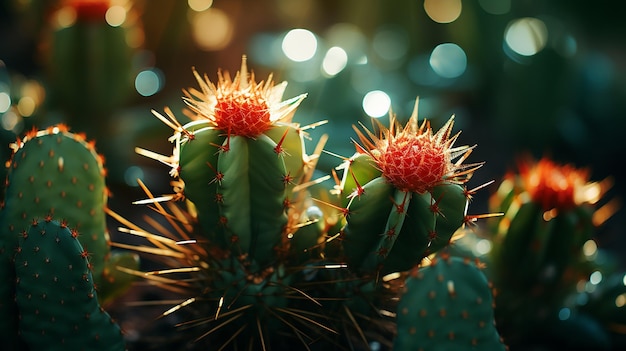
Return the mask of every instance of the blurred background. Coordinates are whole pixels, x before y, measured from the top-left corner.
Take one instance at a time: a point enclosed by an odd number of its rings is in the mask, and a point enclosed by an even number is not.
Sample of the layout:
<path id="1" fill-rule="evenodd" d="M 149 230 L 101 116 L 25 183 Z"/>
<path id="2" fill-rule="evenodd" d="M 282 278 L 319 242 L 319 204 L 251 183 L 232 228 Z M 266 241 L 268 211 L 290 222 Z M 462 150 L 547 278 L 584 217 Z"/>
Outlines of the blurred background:
<path id="1" fill-rule="evenodd" d="M 0 0 L 0 129 L 3 161 L 11 155 L 7 145 L 25 131 L 62 122 L 96 140 L 98 149 L 106 158 L 112 196 L 109 207 L 120 212 L 142 196 L 135 179 L 140 178 L 156 193 L 171 193 L 167 167 L 133 153 L 136 146 L 166 154 L 172 153 L 167 138 L 172 131 L 149 113 L 169 105 L 183 122 L 181 88 L 197 87 L 191 67 L 215 81 L 217 70 L 238 71 L 243 53 L 259 81 L 273 72 L 275 81 L 289 81 L 284 98 L 309 93 L 293 119 L 304 125 L 326 119 L 330 123 L 311 131 L 310 151 L 321 134 L 330 134 L 326 150 L 346 157 L 354 153 L 352 126 L 360 121 L 369 127 L 371 118 L 387 119 L 390 106 L 402 122 L 407 120 L 419 95 L 419 117 L 429 119 L 436 129 L 455 114 L 455 131 L 463 130 L 456 144 L 478 144 L 468 162 L 487 162 L 470 183 L 470 188 L 495 179 L 497 184 L 522 155 L 549 156 L 558 162 L 589 168 L 593 181 L 611 177 L 615 182 L 609 198 L 625 198 L 623 156 L 626 151 L 623 137 L 626 124 L 626 23 L 615 2 L 607 0 L 586 1 L 574 0 L 205 0 Z M 625 247 L 623 208 L 598 231 L 599 246 L 616 249 Z M 496 189 L 496 184 L 478 193 L 470 210 L 474 214 L 487 212 L 487 197 Z M 324 154 L 318 167 L 325 173 L 340 163 L 340 159 Z"/>

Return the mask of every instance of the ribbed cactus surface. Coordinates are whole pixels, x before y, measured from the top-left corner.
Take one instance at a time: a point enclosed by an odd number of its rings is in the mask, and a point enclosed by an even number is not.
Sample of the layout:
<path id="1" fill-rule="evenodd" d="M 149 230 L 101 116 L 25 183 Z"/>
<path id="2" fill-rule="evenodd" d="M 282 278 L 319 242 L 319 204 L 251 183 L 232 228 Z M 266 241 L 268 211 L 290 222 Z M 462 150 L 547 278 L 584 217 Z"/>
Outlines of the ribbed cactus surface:
<path id="1" fill-rule="evenodd" d="M 452 136 L 453 118 L 434 134 L 427 120 L 417 126 L 417 105 L 406 126 L 402 127 L 396 122 L 394 114 L 390 114 L 391 126 L 387 128 L 378 123 L 379 135 L 375 135 L 366 129 L 362 132 L 357 130 L 361 144 L 357 146 L 357 154 L 344 163 L 344 172 L 341 187 L 343 191 L 347 222 L 343 230 L 344 246 L 348 262 L 352 269 L 365 273 L 377 272 L 383 274 L 406 270 L 419 263 L 423 258 L 447 245 L 450 241 L 455 231 L 463 225 L 466 219 L 466 208 L 470 194 L 464 185 L 471 174 L 481 164 L 467 165 L 460 164 L 471 154 L 472 147 L 452 147 L 459 134 Z"/>
<path id="2" fill-rule="evenodd" d="M 596 204 L 605 191 L 602 184 L 588 181 L 587 171 L 567 165 L 560 165 L 546 158 L 536 162 L 522 162 L 518 173 L 512 173 L 507 176 L 491 199 L 491 207 L 493 211 L 502 212 L 504 216 L 493 221 L 495 236 L 492 258 L 497 276 L 497 281 L 509 290 L 531 291 L 538 285 L 545 285 L 550 291 L 557 292 L 556 287 L 563 288 L 563 279 L 567 270 L 572 269 L 582 258 L 582 246 L 593 237 L 594 229 L 593 215 L 596 210 Z M 570 275 L 570 284 L 576 283 L 575 275 Z"/>
<path id="3" fill-rule="evenodd" d="M 478 266 L 471 260 L 458 257 L 445 257 L 433 261 L 429 266 L 413 271 L 406 281 L 406 289 L 399 302 L 397 313 L 397 336 L 394 342 L 394 351 L 423 350 L 427 351 L 448 350 L 476 350 L 493 351 L 506 349 L 495 327 L 492 293 L 489 282 Z"/>
<path id="4" fill-rule="evenodd" d="M 273 85 L 270 77 L 267 82 L 256 83 L 253 75 L 248 73 L 244 56 L 241 69 L 233 79 L 227 74 L 220 73 L 217 86 L 196 74 L 202 92 L 194 90 L 187 92 L 186 102 L 196 114 L 195 120 L 183 126 L 174 137 L 179 161 L 175 169 L 184 184 L 184 196 L 193 203 L 204 234 L 214 243 L 238 256 L 245 256 L 263 267 L 276 260 L 277 247 L 285 238 L 293 186 L 299 182 L 304 172 L 306 158 L 301 132 L 291 121 L 294 110 L 306 95 L 280 102 L 286 84 Z"/>

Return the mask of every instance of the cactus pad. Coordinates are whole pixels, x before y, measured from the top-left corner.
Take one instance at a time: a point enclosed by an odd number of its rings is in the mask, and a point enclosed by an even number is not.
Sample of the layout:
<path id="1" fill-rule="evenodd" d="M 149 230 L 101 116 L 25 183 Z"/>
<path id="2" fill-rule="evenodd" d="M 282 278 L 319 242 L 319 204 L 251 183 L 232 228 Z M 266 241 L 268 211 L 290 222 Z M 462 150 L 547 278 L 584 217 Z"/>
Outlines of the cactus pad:
<path id="1" fill-rule="evenodd" d="M 442 259 L 435 259 L 431 265 L 414 271 L 406 281 L 406 291 L 401 297 L 397 315 L 398 333 L 394 345 L 394 351 L 415 350 L 506 350 L 495 328 L 492 293 L 487 279 L 474 262 L 457 257 L 446 257 Z"/>
<path id="2" fill-rule="evenodd" d="M 40 220 L 31 223 L 21 234 L 15 260 L 15 269 L 17 278 L 16 299 L 20 313 L 19 334 L 29 345 L 31 349 L 64 350 L 125 350 L 124 341 L 119 327 L 99 305 L 87 254 L 76 238 L 76 231 L 69 228 L 67 224 L 51 220 Z"/>

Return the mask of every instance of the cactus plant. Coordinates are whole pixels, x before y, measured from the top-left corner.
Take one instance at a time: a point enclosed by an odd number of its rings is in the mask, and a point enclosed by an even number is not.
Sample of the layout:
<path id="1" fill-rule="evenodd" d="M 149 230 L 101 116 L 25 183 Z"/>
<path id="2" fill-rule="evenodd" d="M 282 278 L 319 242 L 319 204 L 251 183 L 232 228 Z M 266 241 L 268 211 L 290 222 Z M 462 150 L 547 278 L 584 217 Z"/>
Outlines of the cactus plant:
<path id="1" fill-rule="evenodd" d="M 136 253 L 110 253 L 105 210 L 108 193 L 104 178 L 106 171 L 103 166 L 103 159 L 95 150 L 94 143 L 86 141 L 84 135 L 71 133 L 65 125 L 58 125 L 39 131 L 33 130 L 22 139 L 13 144 L 13 152 L 6 181 L 6 191 L 0 214 L 0 260 L 0 275 L 4 281 L 14 281 L 22 278 L 16 275 L 13 262 L 13 255 L 19 246 L 18 241 L 21 231 L 28 227 L 34 220 L 57 218 L 64 226 L 72 226 L 82 246 L 89 254 L 94 284 L 103 290 L 99 297 L 102 304 L 129 286 L 130 282 L 128 275 L 124 277 L 117 274 L 116 266 L 119 260 L 124 260 L 127 265 L 137 267 L 138 263 Z M 23 311 L 17 311 L 14 303 L 15 287 L 11 284 L 4 284 L 0 291 L 0 313 L 2 313 L 3 332 L 10 337 L 16 335 L 16 313 L 23 315 Z"/>
<path id="2" fill-rule="evenodd" d="M 341 187 L 347 213 L 343 239 L 348 263 L 354 270 L 369 274 L 383 274 L 407 270 L 420 262 L 423 258 L 447 245 L 455 231 L 467 221 L 466 211 L 468 200 L 472 192 L 466 189 L 465 184 L 475 170 L 483 164 L 461 164 L 472 152 L 473 146 L 452 147 L 459 134 L 452 135 L 453 117 L 434 135 L 428 120 L 418 126 L 417 113 L 417 101 L 413 113 L 404 127 L 399 126 L 394 114 L 390 111 L 390 127 L 386 128 L 378 121 L 377 126 L 380 131 L 378 136 L 364 128 L 364 133 L 356 129 L 361 145 L 357 145 L 357 154 L 345 162 Z"/>
<path id="3" fill-rule="evenodd" d="M 16 297 L 19 313 L 19 336 L 28 342 L 30 349 L 65 350 L 125 350 L 124 341 L 120 328 L 99 305 L 87 253 L 77 239 L 77 231 L 69 227 L 67 223 L 46 218 L 34 221 L 21 233 L 15 259 L 15 272 L 17 277 Z"/>
<path id="4" fill-rule="evenodd" d="M 168 222 L 169 229 L 151 220 L 143 227 L 109 211 L 123 226 L 120 231 L 145 238 L 147 243 L 134 245 L 116 244 L 151 256 L 164 267 L 148 272 L 127 269 L 129 273 L 147 278 L 151 283 L 181 294 L 181 299 L 162 312 L 164 317 L 176 312 L 187 314 L 188 321 L 179 324 L 180 329 L 193 332 L 186 338 L 191 348 L 217 344 L 220 349 L 256 348 L 266 350 L 292 347 L 294 341 L 308 350 L 330 348 L 368 348 L 373 341 L 388 347 L 392 346 L 395 306 L 404 275 L 400 273 L 418 265 L 423 258 L 448 244 L 454 232 L 465 223 L 481 216 L 466 215 L 467 202 L 474 190 L 466 190 L 465 183 L 481 164 L 463 165 L 473 147 L 452 147 L 457 137 L 451 136 L 452 120 L 434 135 L 427 121 L 417 127 L 417 108 L 406 128 L 399 128 L 392 116 L 392 128 L 384 130 L 380 138 L 358 132 L 363 146 L 358 147 L 360 153 L 346 162 L 339 193 L 329 190 L 323 182 L 331 175 L 313 179 L 316 163 L 324 144 L 324 136 L 311 155 L 307 154 L 302 140 L 306 129 L 291 121 L 305 94 L 280 102 L 286 83 L 274 85 L 270 76 L 266 82 L 257 83 L 248 69 L 244 55 L 240 70 L 233 78 L 227 73 L 219 72 L 217 84 L 193 71 L 200 88 L 185 90 L 186 115 L 193 120 L 182 125 L 168 108 L 164 114 L 154 111 L 154 115 L 174 130 L 172 155 L 164 156 L 139 147 L 137 152 L 171 166 L 175 193 L 155 196 L 140 182 L 148 198 L 135 203 L 147 204 Z M 380 170 L 382 164 L 390 166 L 393 157 L 404 158 L 403 166 Z M 375 255 L 385 247 L 392 251 L 381 258 Z M 384 160 L 379 157 L 384 150 L 391 152 Z M 399 236 L 382 236 L 396 230 Z"/>
<path id="5" fill-rule="evenodd" d="M 51 85 L 49 103 L 67 114 L 66 121 L 75 128 L 92 136 L 101 137 L 110 127 L 110 114 L 127 100 L 133 88 L 133 48 L 129 45 L 131 36 L 142 29 L 138 28 L 133 16 L 129 14 L 123 25 L 113 26 L 106 22 L 105 14 L 112 5 L 110 0 L 85 1 L 81 0 L 62 0 L 58 12 L 53 14 L 50 26 L 50 42 L 44 48 L 44 57 L 49 80 Z M 75 15 L 73 22 L 67 20 L 67 13 Z M 85 111 L 89 111 L 90 118 L 85 118 Z"/>
<path id="6" fill-rule="evenodd" d="M 276 250 L 286 229 L 293 185 L 301 181 L 306 163 L 301 131 L 291 121 L 293 113 L 305 96 L 301 95 L 280 103 L 286 83 L 274 86 L 270 76 L 266 82 L 256 83 L 253 74 L 248 76 L 245 56 L 240 70 L 233 80 L 227 73 L 220 74 L 217 86 L 195 74 L 203 92 L 189 91 L 185 100 L 199 118 L 183 127 L 176 136 L 176 147 L 180 149 L 180 161 L 178 167 L 180 178 L 185 185 L 185 195 L 197 207 L 199 220 L 208 235 L 208 239 L 237 255 L 247 255 L 249 259 L 263 266 L 276 260 Z"/>
<path id="7" fill-rule="evenodd" d="M 428 266 L 412 270 L 406 281 L 405 291 L 402 295 L 398 307 L 398 333 L 394 343 L 394 350 L 506 350 L 495 327 L 492 292 L 486 277 L 480 270 L 480 264 L 470 260 L 444 254 L 439 258 L 433 259 Z"/>
<path id="8" fill-rule="evenodd" d="M 564 297 L 573 292 L 578 281 L 587 277 L 589 273 L 583 253 L 583 245 L 592 238 L 595 227 L 615 209 L 610 203 L 599 209 L 595 207 L 609 187 L 608 182 L 590 182 L 587 170 L 576 168 L 570 165 L 559 165 L 546 157 L 536 162 L 528 160 L 520 162 L 519 173 L 509 173 L 490 200 L 492 210 L 505 213 L 503 217 L 493 221 L 493 249 L 490 256 L 494 282 L 498 290 L 496 315 L 505 337 L 513 343 L 523 340 L 529 340 L 536 326 L 542 323 L 550 324 L 563 306 Z"/>

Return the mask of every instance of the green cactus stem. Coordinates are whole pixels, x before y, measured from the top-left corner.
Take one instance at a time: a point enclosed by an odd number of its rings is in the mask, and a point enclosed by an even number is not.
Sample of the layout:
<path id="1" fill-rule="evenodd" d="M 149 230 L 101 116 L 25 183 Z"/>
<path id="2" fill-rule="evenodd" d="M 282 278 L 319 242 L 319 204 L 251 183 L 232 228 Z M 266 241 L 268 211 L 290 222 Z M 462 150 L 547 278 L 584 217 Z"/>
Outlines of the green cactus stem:
<path id="1" fill-rule="evenodd" d="M 577 283 L 588 275 L 588 263 L 583 254 L 583 247 L 592 237 L 595 229 L 601 222 L 598 218 L 606 218 L 614 209 L 611 201 L 601 208 L 595 206 L 609 187 L 607 182 L 589 182 L 588 171 L 567 165 L 559 165 L 545 157 L 537 162 L 530 160 L 519 162 L 519 173 L 509 173 L 490 200 L 491 209 L 503 213 L 503 217 L 494 220 L 491 224 L 494 232 L 493 247 L 490 256 L 494 282 L 498 290 L 496 316 L 500 327 L 507 340 L 525 340 L 534 335 L 538 323 L 550 323 L 546 319 L 557 314 L 562 307 L 564 298 L 574 292 Z"/>
<path id="2" fill-rule="evenodd" d="M 406 289 L 399 302 L 397 316 L 397 336 L 394 342 L 394 351 L 415 350 L 506 350 L 495 327 L 492 292 L 488 280 L 477 265 L 471 260 L 458 257 L 450 257 L 446 255 L 440 259 L 435 258 L 429 266 L 414 270 L 406 281 Z"/>
<path id="3" fill-rule="evenodd" d="M 228 73 L 219 73 L 217 86 L 194 72 L 202 91 L 192 89 L 186 92 L 185 100 L 195 115 L 195 120 L 182 127 L 168 109 L 165 117 L 156 112 L 153 113 L 176 131 L 171 139 L 175 144 L 171 175 L 180 177 L 180 194 L 192 203 L 204 236 L 223 250 L 248 259 L 263 268 L 276 261 L 280 246 L 287 241 L 291 226 L 289 213 L 293 207 L 295 185 L 300 184 L 309 173 L 309 159 L 304 150 L 303 131 L 290 120 L 296 108 L 304 98 L 305 94 L 280 102 L 286 83 L 274 85 L 270 76 L 266 82 L 256 83 L 253 74 L 248 73 L 245 55 L 241 68 L 233 80 Z"/>
<path id="4" fill-rule="evenodd" d="M 105 16 L 111 4 L 108 0 L 97 1 L 69 1 L 64 3 L 64 10 L 73 10 L 76 16 L 75 21 L 69 25 L 56 25 L 49 29 L 50 36 L 50 45 L 46 47 L 46 67 L 50 84 L 49 95 L 49 103 L 67 114 L 68 123 L 89 135 L 100 137 L 106 135 L 111 128 L 111 113 L 125 103 L 133 90 L 133 61 L 134 48 L 129 45 L 129 37 L 142 30 L 130 8 L 123 25 L 117 26 L 108 25 Z"/>
<path id="5" fill-rule="evenodd" d="M 15 273 L 17 278 L 16 299 L 19 311 L 19 333 L 31 349 L 62 350 L 125 350 L 124 340 L 120 328 L 99 305 L 87 253 L 76 238 L 78 234 L 76 230 L 69 227 L 67 223 L 49 219 L 34 221 L 21 232 L 15 260 Z"/>
<path id="6" fill-rule="evenodd" d="M 353 270 L 366 274 L 383 274 L 407 270 L 420 262 L 423 258 L 447 245 L 457 229 L 470 219 L 466 214 L 467 205 L 472 192 L 466 189 L 465 185 L 471 174 L 483 164 L 461 165 L 473 149 L 467 146 L 452 147 L 458 135 L 451 136 L 453 121 L 452 117 L 435 135 L 426 120 L 421 126 L 417 126 L 417 102 L 416 107 L 406 126 L 401 128 L 396 121 L 394 114 L 390 113 L 391 125 L 389 129 L 377 123 L 381 133 L 377 136 L 365 129 L 365 134 L 357 130 L 361 145 L 357 145 L 357 154 L 346 161 L 342 167 L 344 171 L 341 187 L 345 206 L 346 224 L 343 230 L 344 245 L 347 261 Z"/>

